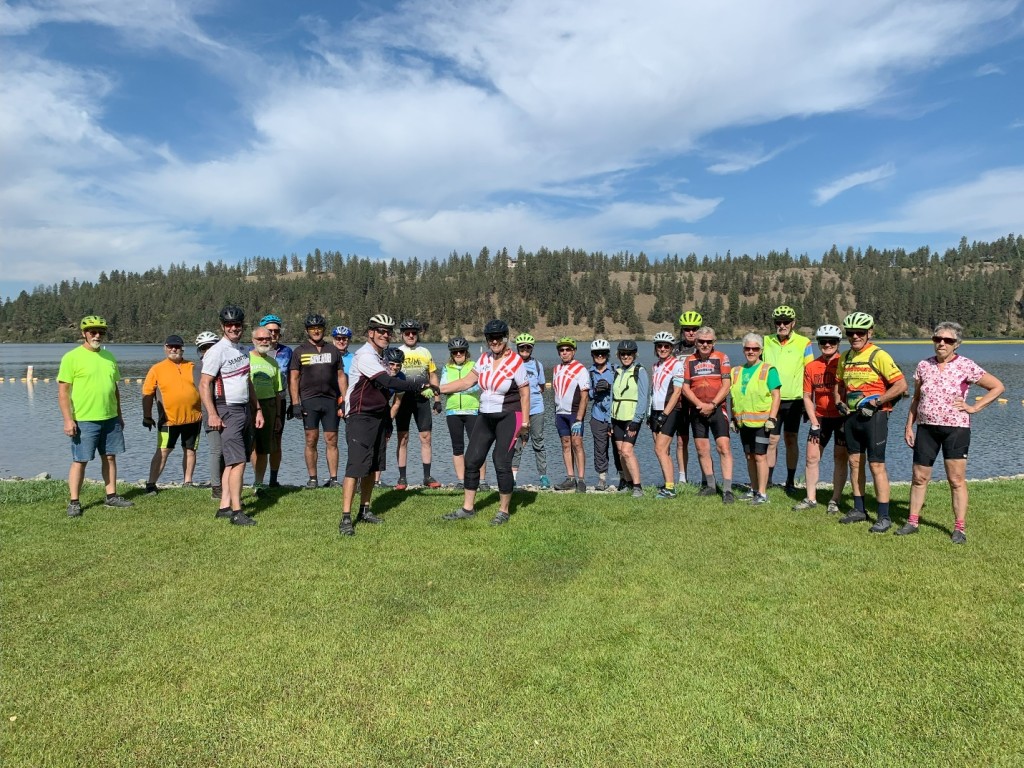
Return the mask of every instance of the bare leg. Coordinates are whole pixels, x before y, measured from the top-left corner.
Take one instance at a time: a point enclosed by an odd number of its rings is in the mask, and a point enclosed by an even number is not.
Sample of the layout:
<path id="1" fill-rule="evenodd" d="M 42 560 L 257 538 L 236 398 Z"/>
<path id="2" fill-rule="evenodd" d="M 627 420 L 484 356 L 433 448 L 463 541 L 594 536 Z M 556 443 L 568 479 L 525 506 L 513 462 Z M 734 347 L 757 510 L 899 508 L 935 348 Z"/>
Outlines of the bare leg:
<path id="1" fill-rule="evenodd" d="M 325 431 L 324 435 L 326 446 L 326 455 L 329 477 L 336 478 L 338 474 L 339 457 L 338 432 L 329 432 Z"/>
<path id="2" fill-rule="evenodd" d="M 87 462 L 81 462 L 73 461 L 70 466 L 68 482 L 70 498 L 73 501 L 80 499 L 80 494 L 84 479 Z"/>
<path id="3" fill-rule="evenodd" d="M 319 429 L 305 429 L 305 444 L 304 455 L 309 477 L 317 477 Z"/>

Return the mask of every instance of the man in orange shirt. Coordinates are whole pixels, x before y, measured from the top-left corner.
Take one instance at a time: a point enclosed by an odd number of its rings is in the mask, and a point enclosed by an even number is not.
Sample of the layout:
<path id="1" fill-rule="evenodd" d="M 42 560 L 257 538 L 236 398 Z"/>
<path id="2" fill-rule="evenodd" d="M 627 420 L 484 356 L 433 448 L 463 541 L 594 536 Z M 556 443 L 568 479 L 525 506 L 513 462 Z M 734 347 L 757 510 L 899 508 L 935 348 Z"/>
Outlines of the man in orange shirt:
<path id="1" fill-rule="evenodd" d="M 158 490 L 156 484 L 179 438 L 182 442 L 184 487 L 191 486 L 196 462 L 196 451 L 201 430 L 202 420 L 200 397 L 194 378 L 194 363 L 184 360 L 184 341 L 179 335 L 172 335 L 167 338 L 164 348 L 166 358 L 149 369 L 143 385 L 143 425 L 148 429 L 158 426 L 158 445 L 152 460 L 146 487 L 146 494 L 156 494 Z M 154 401 L 158 409 L 158 419 L 154 421 L 152 413 Z"/>

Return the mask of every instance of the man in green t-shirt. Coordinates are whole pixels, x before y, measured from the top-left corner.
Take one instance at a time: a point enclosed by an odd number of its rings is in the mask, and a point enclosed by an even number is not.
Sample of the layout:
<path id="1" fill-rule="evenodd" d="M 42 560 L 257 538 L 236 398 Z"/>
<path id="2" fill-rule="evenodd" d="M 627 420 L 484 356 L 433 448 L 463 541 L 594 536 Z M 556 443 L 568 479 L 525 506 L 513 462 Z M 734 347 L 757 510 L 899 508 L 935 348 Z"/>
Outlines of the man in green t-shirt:
<path id="1" fill-rule="evenodd" d="M 254 472 L 254 488 L 262 488 L 269 457 L 272 451 L 275 432 L 279 434 L 282 429 L 285 412 L 284 390 L 282 373 L 271 346 L 272 338 L 269 330 L 262 326 L 258 326 L 252 331 L 253 349 L 249 352 L 250 376 L 257 400 L 263 412 L 264 422 L 263 426 L 255 430 L 251 461 Z"/>
<path id="2" fill-rule="evenodd" d="M 106 489 L 105 507 L 132 507 L 133 503 L 118 495 L 116 487 L 117 474 L 116 455 L 124 451 L 123 420 L 117 382 L 120 376 L 116 360 L 111 353 L 101 347 L 107 331 L 107 323 L 102 317 L 91 315 L 82 319 L 80 326 L 83 343 L 62 357 L 57 378 L 60 409 L 63 417 L 64 433 L 71 439 L 72 459 L 69 474 L 70 502 L 67 509 L 68 517 L 80 517 L 83 512 L 80 500 L 80 491 L 84 480 L 86 465 L 99 452 L 102 462 L 102 475 Z"/>

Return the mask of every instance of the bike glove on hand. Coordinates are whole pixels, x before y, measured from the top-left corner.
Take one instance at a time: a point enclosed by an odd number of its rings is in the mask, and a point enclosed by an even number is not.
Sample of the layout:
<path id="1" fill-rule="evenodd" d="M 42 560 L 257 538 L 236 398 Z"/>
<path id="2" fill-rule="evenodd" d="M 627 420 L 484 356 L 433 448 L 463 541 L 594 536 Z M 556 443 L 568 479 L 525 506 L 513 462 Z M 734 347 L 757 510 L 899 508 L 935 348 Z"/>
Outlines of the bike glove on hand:
<path id="1" fill-rule="evenodd" d="M 765 420 L 764 427 L 765 432 L 770 433 L 776 429 L 777 425 L 776 419 L 769 417 Z"/>
<path id="2" fill-rule="evenodd" d="M 848 416 L 850 413 L 850 408 L 845 402 L 841 402 L 836 405 L 837 409 L 842 416 Z"/>
<path id="3" fill-rule="evenodd" d="M 879 401 L 879 397 L 876 395 L 872 395 L 861 400 L 857 405 L 857 410 L 860 415 L 864 417 L 871 417 L 878 411 L 880 406 Z"/>
<path id="4" fill-rule="evenodd" d="M 288 419 L 300 418 L 304 416 L 302 406 L 297 404 L 290 405 Z"/>
<path id="5" fill-rule="evenodd" d="M 433 412 L 438 415 L 442 413 L 442 405 L 440 400 L 435 400 L 433 404 Z"/>
<path id="6" fill-rule="evenodd" d="M 808 437 L 810 439 L 816 440 L 820 439 L 821 433 L 821 429 L 820 425 L 818 426 L 812 426 L 809 428 Z"/>
<path id="7" fill-rule="evenodd" d="M 583 432 L 583 426 L 582 422 L 577 421 L 572 424 L 570 429 L 571 435 L 576 436 L 581 436 Z"/>
<path id="8" fill-rule="evenodd" d="M 152 417 L 147 416 L 143 418 L 143 426 L 149 430 L 151 430 L 155 426 L 155 422 Z"/>
<path id="9" fill-rule="evenodd" d="M 660 433 L 668 417 L 662 412 L 655 414 L 652 418 L 652 432 Z"/>

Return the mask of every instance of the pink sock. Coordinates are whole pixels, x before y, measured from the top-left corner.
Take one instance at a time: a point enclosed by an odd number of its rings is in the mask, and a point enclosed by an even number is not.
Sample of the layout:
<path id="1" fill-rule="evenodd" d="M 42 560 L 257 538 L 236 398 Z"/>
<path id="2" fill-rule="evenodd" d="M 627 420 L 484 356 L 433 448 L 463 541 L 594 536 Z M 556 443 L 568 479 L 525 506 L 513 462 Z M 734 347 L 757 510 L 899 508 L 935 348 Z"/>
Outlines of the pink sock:
<path id="1" fill-rule="evenodd" d="M 919 523 L 919 514 L 911 514 L 908 519 L 908 523 L 916 527 Z"/>
<path id="2" fill-rule="evenodd" d="M 955 531 L 964 531 L 965 527 L 965 520 L 957 520 L 955 523 Z"/>

